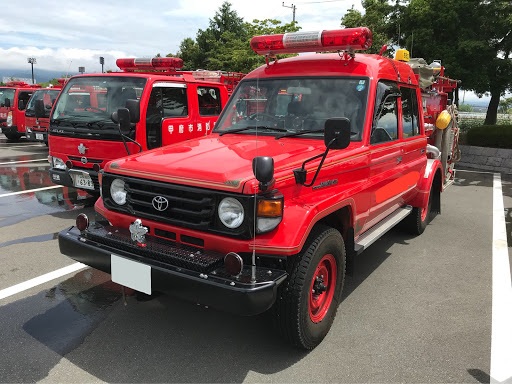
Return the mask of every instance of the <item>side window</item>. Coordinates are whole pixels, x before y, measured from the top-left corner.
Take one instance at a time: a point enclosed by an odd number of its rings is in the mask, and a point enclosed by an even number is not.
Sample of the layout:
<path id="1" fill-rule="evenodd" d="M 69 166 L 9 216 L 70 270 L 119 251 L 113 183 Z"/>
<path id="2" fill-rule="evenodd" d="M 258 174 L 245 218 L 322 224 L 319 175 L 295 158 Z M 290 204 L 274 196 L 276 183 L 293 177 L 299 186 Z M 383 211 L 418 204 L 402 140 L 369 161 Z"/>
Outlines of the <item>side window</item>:
<path id="1" fill-rule="evenodd" d="M 148 149 L 156 148 L 161 146 L 162 142 L 161 134 L 162 112 L 162 92 L 163 88 L 154 88 L 151 93 L 150 97 L 148 101 L 148 105 L 146 113 L 146 140 Z"/>
<path id="2" fill-rule="evenodd" d="M 396 84 L 389 82 L 379 82 L 377 89 L 374 119 L 370 141 L 371 144 L 376 144 L 396 140 L 398 139 L 398 115 L 397 102 L 399 94 Z"/>
<path id="3" fill-rule="evenodd" d="M 19 110 L 25 110 L 26 107 L 31 96 L 33 92 L 20 92 L 18 98 L 18 100 L 23 102 L 23 108 Z"/>
<path id="4" fill-rule="evenodd" d="M 222 107 L 221 108 L 220 92 L 219 88 L 213 87 L 197 87 L 198 100 L 199 106 L 199 112 L 200 116 L 215 116 L 220 114 Z"/>
<path id="5" fill-rule="evenodd" d="M 419 125 L 418 123 L 419 119 L 418 106 L 416 94 L 416 89 L 403 87 L 401 89 L 402 118 L 403 130 L 403 138 L 413 137 L 419 135 Z"/>
<path id="6" fill-rule="evenodd" d="M 187 90 L 186 88 L 160 88 L 162 91 L 162 100 L 163 116 L 164 118 L 175 117 L 182 117 L 188 115 Z"/>

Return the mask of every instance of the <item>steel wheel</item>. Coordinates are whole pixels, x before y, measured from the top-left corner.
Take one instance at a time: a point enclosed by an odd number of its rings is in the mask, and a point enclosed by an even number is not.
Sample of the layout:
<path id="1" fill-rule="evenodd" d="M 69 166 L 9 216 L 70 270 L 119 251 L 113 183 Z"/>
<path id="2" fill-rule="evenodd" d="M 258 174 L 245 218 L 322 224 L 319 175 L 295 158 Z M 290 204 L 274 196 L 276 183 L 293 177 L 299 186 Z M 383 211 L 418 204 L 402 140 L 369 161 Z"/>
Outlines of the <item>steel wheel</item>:
<path id="1" fill-rule="evenodd" d="M 317 266 L 313 278 L 311 285 L 309 304 L 309 314 L 311 319 L 315 324 L 323 320 L 330 306 L 335 292 L 337 271 L 336 262 L 332 254 L 327 254 L 322 259 Z"/>

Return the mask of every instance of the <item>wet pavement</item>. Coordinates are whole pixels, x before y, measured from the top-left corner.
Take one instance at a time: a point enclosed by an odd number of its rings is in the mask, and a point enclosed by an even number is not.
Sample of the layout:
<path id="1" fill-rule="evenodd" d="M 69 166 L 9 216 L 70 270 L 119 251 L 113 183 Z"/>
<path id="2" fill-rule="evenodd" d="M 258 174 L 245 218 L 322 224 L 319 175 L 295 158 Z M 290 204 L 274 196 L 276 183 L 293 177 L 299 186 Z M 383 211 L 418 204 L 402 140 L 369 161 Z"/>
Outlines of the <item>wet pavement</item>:
<path id="1" fill-rule="evenodd" d="M 148 296 L 126 289 L 126 306 L 121 287 L 111 282 L 109 275 L 89 267 L 0 300 L 0 382 L 391 382 L 489 382 L 491 329 L 492 175 L 459 171 L 455 182 L 442 196 L 442 211 L 419 237 L 412 237 L 395 228 L 364 252 L 357 261 L 354 276 L 347 276 L 339 311 L 330 333 L 321 345 L 309 353 L 292 349 L 281 340 L 273 329 L 270 313 L 252 317 L 239 317 L 163 295 Z M 40 162 L 0 165 L 0 290 L 75 263 L 59 253 L 56 234 L 73 223 L 79 212 L 94 216 L 94 198 L 72 188 L 58 187 L 41 191 L 30 190 L 53 186 L 48 176 L 48 162 Z M 22 143 L 13 146 L 0 139 L 0 162 L 44 159 L 48 153 L 45 145 L 34 145 L 23 149 Z M 510 235 L 512 201 L 512 178 L 503 176 L 503 183 L 507 230 Z M 19 191 L 31 191 L 17 195 L 1 196 Z"/>

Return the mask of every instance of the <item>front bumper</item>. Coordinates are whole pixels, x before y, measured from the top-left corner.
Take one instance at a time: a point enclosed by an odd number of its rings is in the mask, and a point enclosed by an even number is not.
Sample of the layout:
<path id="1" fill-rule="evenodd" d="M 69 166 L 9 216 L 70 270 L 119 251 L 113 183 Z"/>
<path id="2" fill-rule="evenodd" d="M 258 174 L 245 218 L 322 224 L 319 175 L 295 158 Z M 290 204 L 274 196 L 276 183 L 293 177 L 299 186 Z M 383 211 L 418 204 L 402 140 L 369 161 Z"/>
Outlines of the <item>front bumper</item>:
<path id="1" fill-rule="evenodd" d="M 94 171 L 81 169 L 76 171 L 88 173 L 92 180 L 94 185 L 94 189 L 89 189 L 77 187 L 74 185 L 72 177 L 71 177 L 69 169 L 62 169 L 51 167 L 49 171 L 51 179 L 53 183 L 65 186 L 70 187 L 81 189 L 90 193 L 95 192 L 99 194 L 99 190 L 98 173 Z"/>
<path id="2" fill-rule="evenodd" d="M 251 266 L 245 266 L 241 274 L 235 277 L 227 273 L 223 265 L 223 254 L 146 235 L 146 247 L 141 247 L 131 240 L 130 233 L 127 229 L 94 223 L 82 234 L 77 228 L 72 227 L 59 233 L 59 250 L 66 256 L 107 273 L 111 273 L 111 255 L 116 255 L 151 266 L 151 282 L 152 290 L 167 293 L 194 302 L 241 315 L 254 315 L 264 312 L 272 306 L 276 299 L 278 286 L 287 278 L 286 271 L 259 267 L 255 267 L 255 282 L 251 281 L 252 270 Z"/>
<path id="3" fill-rule="evenodd" d="M 27 140 L 32 141 L 44 142 L 47 143 L 48 141 L 48 139 L 47 132 L 39 131 L 34 131 L 34 130 L 31 132 L 26 132 L 25 135 L 27 139 Z M 36 134 L 40 134 L 42 135 L 42 139 L 40 139 L 36 138 Z"/>
<path id="4" fill-rule="evenodd" d="M 18 126 L 2 126 L 2 133 L 13 134 L 19 134 L 21 135 L 23 133 L 18 132 L 17 127 Z"/>

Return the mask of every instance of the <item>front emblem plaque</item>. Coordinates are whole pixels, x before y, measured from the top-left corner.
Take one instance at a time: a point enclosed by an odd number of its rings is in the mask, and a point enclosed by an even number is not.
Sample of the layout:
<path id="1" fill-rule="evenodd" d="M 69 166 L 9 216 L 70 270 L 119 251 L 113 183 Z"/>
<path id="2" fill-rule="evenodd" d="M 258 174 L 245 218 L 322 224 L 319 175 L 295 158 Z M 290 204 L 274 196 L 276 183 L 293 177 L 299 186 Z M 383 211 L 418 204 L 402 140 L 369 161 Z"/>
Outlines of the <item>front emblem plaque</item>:
<path id="1" fill-rule="evenodd" d="M 140 219 L 136 219 L 129 227 L 130 232 L 132 241 L 136 241 L 139 245 L 143 246 L 147 245 L 145 243 L 145 236 L 148 232 L 148 228 L 143 226 L 142 227 L 141 221 Z"/>
<path id="2" fill-rule="evenodd" d="M 79 143 L 81 144 L 76 148 L 78 148 L 79 154 L 85 154 L 87 149 L 89 148 L 85 147 L 83 143 Z"/>
<path id="3" fill-rule="evenodd" d="M 153 207 L 158 211 L 165 211 L 168 207 L 169 203 L 167 199 L 165 197 L 159 196 L 157 196 L 153 198 L 152 203 Z"/>

